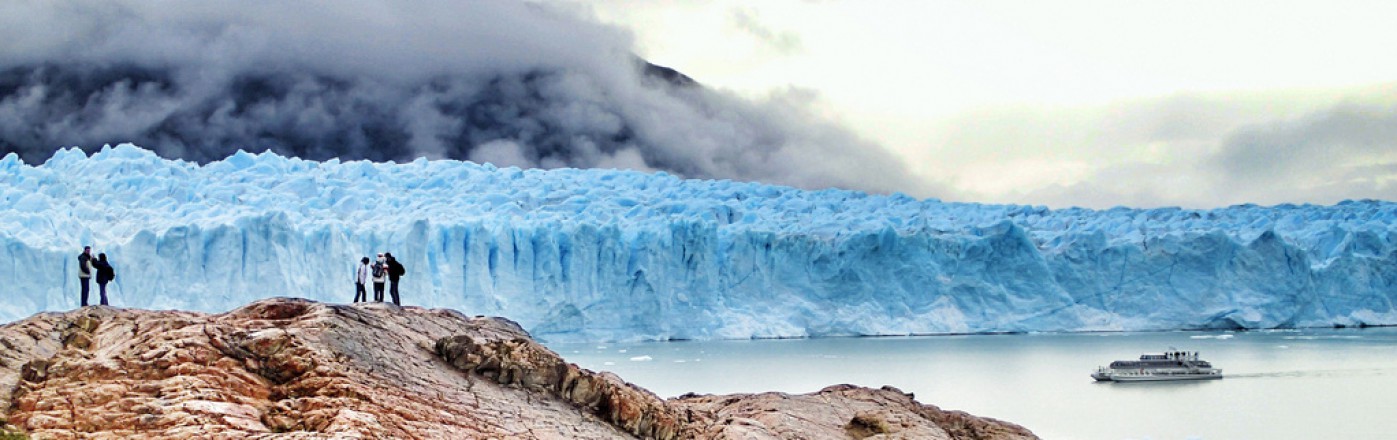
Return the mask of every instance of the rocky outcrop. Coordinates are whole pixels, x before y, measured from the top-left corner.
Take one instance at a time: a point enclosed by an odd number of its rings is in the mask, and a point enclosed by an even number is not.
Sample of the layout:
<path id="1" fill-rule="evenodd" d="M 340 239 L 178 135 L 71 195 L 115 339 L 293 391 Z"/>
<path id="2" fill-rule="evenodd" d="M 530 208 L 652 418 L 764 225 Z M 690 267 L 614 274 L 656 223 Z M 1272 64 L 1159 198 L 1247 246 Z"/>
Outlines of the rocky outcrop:
<path id="1" fill-rule="evenodd" d="M 459 335 L 439 340 L 436 346 L 439 355 L 458 368 L 477 374 L 503 385 L 523 388 L 559 399 L 600 418 L 637 437 L 664 440 L 696 437 L 689 427 L 689 418 L 652 393 L 625 382 L 613 374 L 593 372 L 566 362 L 553 352 L 531 341 L 522 332 L 514 334 Z"/>
<path id="2" fill-rule="evenodd" d="M 891 387 L 873 389 L 848 385 L 835 385 L 811 394 L 799 395 L 772 393 L 714 396 L 687 395 L 670 402 L 673 406 L 692 414 L 703 414 L 702 418 L 694 421 L 697 438 L 748 439 L 867 439 L 1031 439 L 1036 437 L 1024 427 L 991 419 L 972 416 L 963 412 L 945 410 L 916 402 L 912 395 Z"/>
<path id="3" fill-rule="evenodd" d="M 38 438 L 538 438 L 542 439 L 841 438 L 1011 439 L 1036 437 L 1019 426 L 925 406 L 898 390 L 837 386 L 807 395 L 766 394 L 723 396 L 687 396 L 667 401 L 612 374 L 579 368 L 534 341 L 516 324 L 500 318 L 468 317 L 453 311 L 375 304 L 335 305 L 283 298 L 260 301 L 223 315 L 90 307 L 64 313 L 44 313 L 0 328 L 0 418 Z"/>

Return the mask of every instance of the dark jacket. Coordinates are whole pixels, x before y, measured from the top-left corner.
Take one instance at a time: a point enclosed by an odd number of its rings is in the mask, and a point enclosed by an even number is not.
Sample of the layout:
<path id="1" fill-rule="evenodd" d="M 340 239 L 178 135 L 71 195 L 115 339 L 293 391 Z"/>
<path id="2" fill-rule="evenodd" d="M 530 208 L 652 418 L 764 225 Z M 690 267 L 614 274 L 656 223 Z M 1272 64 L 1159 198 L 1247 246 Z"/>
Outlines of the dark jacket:
<path id="1" fill-rule="evenodd" d="M 405 268 L 394 258 L 387 259 L 388 273 L 390 280 L 396 282 L 401 276 L 405 274 Z"/>
<path id="2" fill-rule="evenodd" d="M 114 268 L 108 262 L 100 260 L 93 260 L 92 263 L 96 270 L 96 282 L 100 284 L 105 284 L 115 279 Z"/>

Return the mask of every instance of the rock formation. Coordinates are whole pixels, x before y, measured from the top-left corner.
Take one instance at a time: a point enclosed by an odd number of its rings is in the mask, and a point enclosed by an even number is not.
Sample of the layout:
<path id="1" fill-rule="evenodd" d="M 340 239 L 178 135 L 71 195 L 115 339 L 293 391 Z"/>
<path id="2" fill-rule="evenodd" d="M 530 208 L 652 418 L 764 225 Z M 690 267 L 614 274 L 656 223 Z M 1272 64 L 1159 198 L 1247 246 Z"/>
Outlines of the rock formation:
<path id="1" fill-rule="evenodd" d="M 811 438 L 1023 439 L 1036 437 L 1020 426 L 920 404 L 895 388 L 872 389 L 841 385 L 806 395 L 768 394 L 717 396 L 687 395 L 667 401 L 610 373 L 582 369 L 535 342 L 517 324 L 501 318 L 468 317 L 454 311 L 378 304 L 334 305 L 280 298 L 261 301 L 221 315 L 92 307 L 61 313 L 44 313 L 0 328 L 0 430 L 19 428 L 35 438 L 288 438 L 507 438 L 590 439 Z"/>

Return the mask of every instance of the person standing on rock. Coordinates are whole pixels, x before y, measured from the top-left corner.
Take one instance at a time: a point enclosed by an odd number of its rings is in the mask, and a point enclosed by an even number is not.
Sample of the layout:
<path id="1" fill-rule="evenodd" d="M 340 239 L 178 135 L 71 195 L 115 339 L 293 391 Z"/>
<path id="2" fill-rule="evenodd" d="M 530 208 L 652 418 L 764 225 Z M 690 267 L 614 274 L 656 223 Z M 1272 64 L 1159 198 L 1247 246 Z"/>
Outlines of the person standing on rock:
<path id="1" fill-rule="evenodd" d="M 356 268 L 355 273 L 356 292 L 353 303 L 366 302 L 369 300 L 366 286 L 370 279 L 371 270 L 370 265 L 370 259 L 362 256 L 360 265 Z"/>
<path id="2" fill-rule="evenodd" d="M 80 303 L 82 307 L 88 306 L 88 300 L 90 288 L 90 280 L 92 276 L 92 267 L 91 246 L 84 246 L 83 251 L 77 258 L 79 264 L 78 271 L 78 275 L 80 279 L 81 294 Z"/>
<path id="3" fill-rule="evenodd" d="M 381 253 L 377 255 L 377 260 L 372 266 L 372 278 L 374 285 L 374 302 L 383 302 L 384 298 L 384 285 L 387 275 L 387 267 L 384 253 Z"/>
<path id="4" fill-rule="evenodd" d="M 105 253 L 100 253 L 96 261 L 92 264 L 96 271 L 96 281 L 99 286 L 100 300 L 100 305 L 104 306 L 109 305 L 107 294 L 107 284 L 115 278 L 114 268 L 109 262 Z"/>
<path id="5" fill-rule="evenodd" d="M 405 267 L 400 264 L 390 253 L 385 253 L 386 260 L 390 285 L 389 291 L 394 304 L 401 306 L 400 301 L 398 287 L 400 277 L 405 274 Z"/>

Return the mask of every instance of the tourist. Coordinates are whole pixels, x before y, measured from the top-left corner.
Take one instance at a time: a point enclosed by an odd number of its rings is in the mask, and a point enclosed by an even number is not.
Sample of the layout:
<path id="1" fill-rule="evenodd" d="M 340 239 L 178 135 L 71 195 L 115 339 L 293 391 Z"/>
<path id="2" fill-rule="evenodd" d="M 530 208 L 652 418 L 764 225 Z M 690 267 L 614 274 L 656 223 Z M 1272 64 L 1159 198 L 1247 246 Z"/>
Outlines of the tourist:
<path id="1" fill-rule="evenodd" d="M 362 256 L 360 265 L 356 268 L 355 275 L 356 293 L 353 302 L 355 303 L 368 301 L 368 294 L 366 289 L 366 285 L 369 281 L 371 268 L 370 267 L 370 259 Z"/>
<path id="2" fill-rule="evenodd" d="M 400 277 L 405 274 L 405 268 L 393 257 L 391 253 L 385 253 L 387 264 L 390 286 L 389 291 L 391 295 L 392 301 L 395 305 L 401 305 L 400 302 L 398 287 Z"/>
<path id="3" fill-rule="evenodd" d="M 99 285 L 100 301 L 100 305 L 104 306 L 109 305 L 107 293 L 107 284 L 115 278 L 114 268 L 109 262 L 105 253 L 100 253 L 96 261 L 92 264 L 96 271 L 96 281 Z"/>
<path id="4" fill-rule="evenodd" d="M 372 278 L 374 285 L 374 302 L 382 302 L 384 299 L 384 284 L 386 280 L 387 271 L 387 267 L 384 254 L 381 253 L 377 255 L 377 260 L 372 267 Z"/>
<path id="5" fill-rule="evenodd" d="M 88 305 L 88 301 L 90 286 L 90 280 L 92 275 L 91 254 L 91 246 L 84 246 L 83 251 L 78 257 L 78 275 L 80 279 L 81 297 L 81 306 L 84 307 Z"/>

